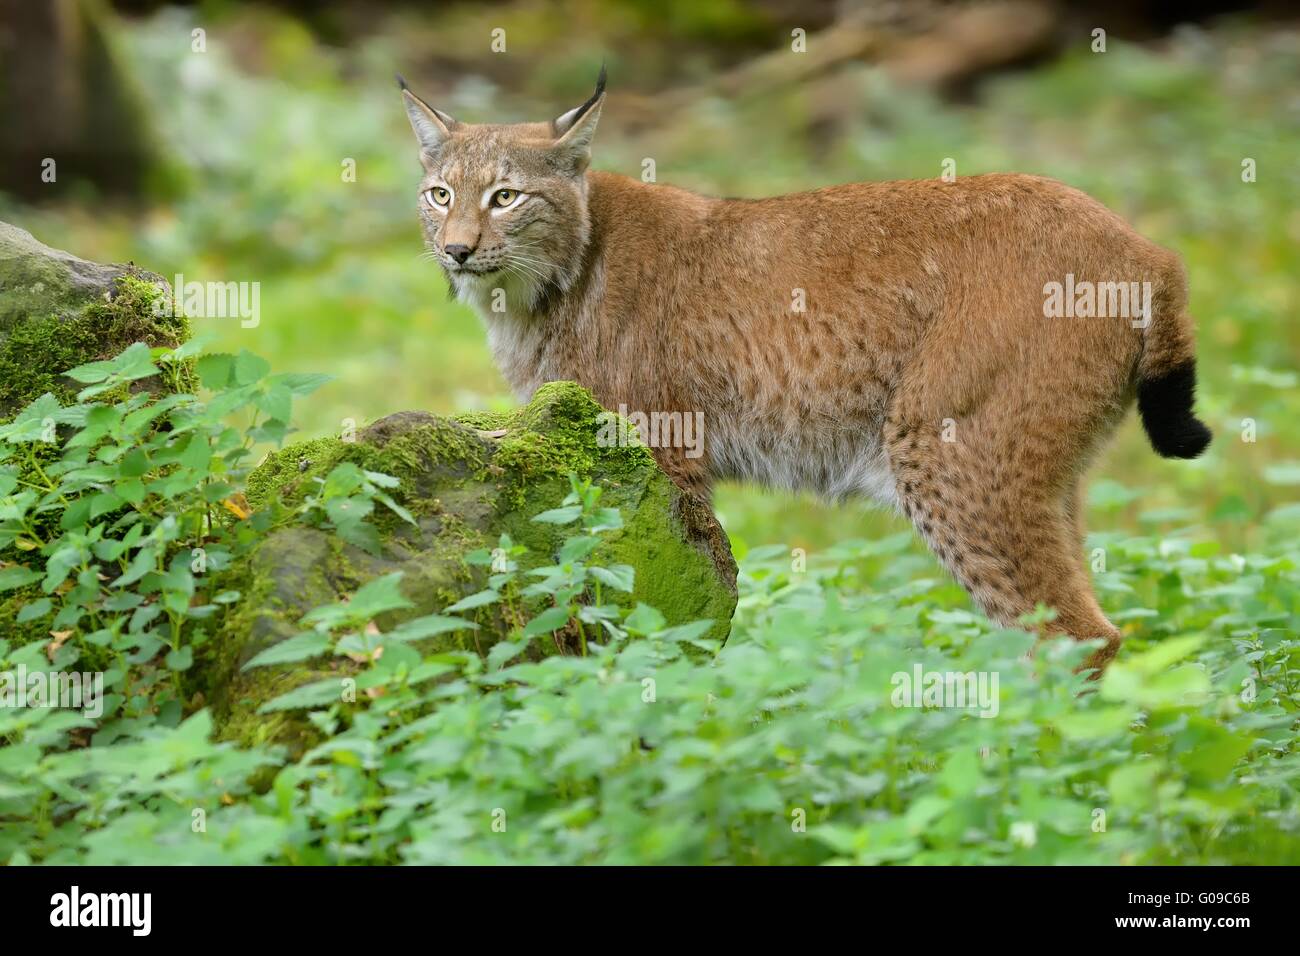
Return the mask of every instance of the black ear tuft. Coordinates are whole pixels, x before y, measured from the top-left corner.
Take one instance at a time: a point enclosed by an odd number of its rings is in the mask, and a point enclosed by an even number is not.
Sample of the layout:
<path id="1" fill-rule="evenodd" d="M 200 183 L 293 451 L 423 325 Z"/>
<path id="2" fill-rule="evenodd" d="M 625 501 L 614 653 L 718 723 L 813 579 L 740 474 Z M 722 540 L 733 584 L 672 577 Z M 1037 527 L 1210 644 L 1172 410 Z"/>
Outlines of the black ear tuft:
<path id="1" fill-rule="evenodd" d="M 408 85 L 400 73 L 395 73 L 394 75 L 399 88 L 399 89 L 404 91 L 408 89 Z"/>
<path id="2" fill-rule="evenodd" d="M 603 61 L 602 66 L 597 80 L 597 84 L 594 92 L 588 100 L 582 104 L 574 114 L 575 121 L 586 114 L 605 92 L 607 77 L 607 68 Z"/>

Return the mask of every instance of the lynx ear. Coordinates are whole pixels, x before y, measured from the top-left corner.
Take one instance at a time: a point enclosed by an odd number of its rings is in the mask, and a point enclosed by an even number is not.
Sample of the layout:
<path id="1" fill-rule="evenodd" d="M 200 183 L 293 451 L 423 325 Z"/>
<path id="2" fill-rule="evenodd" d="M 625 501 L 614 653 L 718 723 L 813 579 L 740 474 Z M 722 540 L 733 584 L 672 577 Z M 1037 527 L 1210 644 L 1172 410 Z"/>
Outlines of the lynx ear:
<path id="1" fill-rule="evenodd" d="M 592 97 L 580 106 L 563 114 L 551 122 L 556 137 L 554 148 L 567 158 L 580 172 L 590 158 L 590 145 L 599 119 L 604 98 L 607 73 L 603 64 Z"/>
<path id="2" fill-rule="evenodd" d="M 398 74 L 396 78 L 402 92 L 407 114 L 418 141 L 423 149 L 433 150 L 437 148 L 447 139 L 458 124 L 454 118 L 430 106 L 412 92 L 402 77 Z"/>

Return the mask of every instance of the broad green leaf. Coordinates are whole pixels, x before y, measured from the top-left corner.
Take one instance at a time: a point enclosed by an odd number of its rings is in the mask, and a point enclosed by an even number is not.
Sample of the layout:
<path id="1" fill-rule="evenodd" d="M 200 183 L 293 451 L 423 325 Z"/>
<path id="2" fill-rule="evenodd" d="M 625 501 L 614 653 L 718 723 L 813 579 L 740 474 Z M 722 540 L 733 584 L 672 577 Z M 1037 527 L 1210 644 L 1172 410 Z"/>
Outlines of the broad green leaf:
<path id="1" fill-rule="evenodd" d="M 43 574 L 19 565 L 11 565 L 11 566 L 0 569 L 0 592 L 11 590 L 30 584 L 41 579 Z"/>
<path id="2" fill-rule="evenodd" d="M 307 631 L 276 643 L 257 654 L 241 668 L 246 671 L 254 668 L 276 664 L 294 663 L 322 655 L 330 649 L 331 643 L 328 635 L 315 631 Z"/>
<path id="3" fill-rule="evenodd" d="M 342 700 L 344 687 L 341 678 L 329 678 L 300 686 L 265 703 L 259 707 L 258 713 L 264 714 L 289 710 L 312 709 L 328 705 Z"/>
<path id="4" fill-rule="evenodd" d="M 551 632 L 565 626 L 570 619 L 570 610 L 566 607 L 553 607 L 545 610 L 528 622 L 523 631 L 525 638 Z"/>
<path id="5" fill-rule="evenodd" d="M 444 609 L 448 613 L 453 613 L 471 609 L 491 604 L 500 600 L 500 595 L 496 590 L 486 589 L 470 595 Z"/>
<path id="6" fill-rule="evenodd" d="M 628 616 L 624 622 L 624 626 L 630 631 L 640 634 L 649 634 L 662 630 L 666 624 L 666 620 L 660 611 L 643 603 L 638 603 L 636 607 Z"/>
<path id="7" fill-rule="evenodd" d="M 270 372 L 270 363 L 264 359 L 246 350 L 241 350 L 234 360 L 233 367 L 234 380 L 236 385 L 248 385 L 258 382 Z"/>
<path id="8" fill-rule="evenodd" d="M 535 516 L 531 520 L 538 523 L 561 524 L 568 524 L 581 517 L 582 509 L 580 505 L 574 505 L 545 511 Z"/>
<path id="9" fill-rule="evenodd" d="M 594 566 L 588 568 L 588 573 L 595 579 L 620 591 L 631 593 L 634 587 L 635 569 L 629 565 L 619 564 L 606 568 Z"/>

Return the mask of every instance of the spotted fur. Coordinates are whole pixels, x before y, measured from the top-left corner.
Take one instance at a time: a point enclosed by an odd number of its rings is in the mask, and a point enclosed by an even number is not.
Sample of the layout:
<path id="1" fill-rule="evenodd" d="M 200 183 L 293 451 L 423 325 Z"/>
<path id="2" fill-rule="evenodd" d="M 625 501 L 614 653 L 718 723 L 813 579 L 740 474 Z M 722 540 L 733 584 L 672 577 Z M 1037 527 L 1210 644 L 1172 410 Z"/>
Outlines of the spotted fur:
<path id="1" fill-rule="evenodd" d="M 831 499 L 873 497 L 908 516 L 939 559 L 995 621 L 1011 623 L 1041 602 L 1056 608 L 1055 630 L 1107 642 L 1093 663 L 1112 657 L 1121 636 L 1097 605 L 1082 558 L 1081 481 L 1084 470 L 1121 420 L 1142 382 L 1167 382 L 1151 402 L 1181 425 L 1170 446 L 1185 452 L 1197 435 L 1189 433 L 1193 341 L 1181 262 L 1086 195 L 1051 179 L 1020 175 L 853 184 L 758 200 L 717 199 L 587 168 L 590 142 L 605 98 L 601 92 L 552 123 L 501 126 L 461 124 L 405 92 L 425 171 L 420 194 L 441 183 L 462 198 L 444 210 L 421 201 L 426 242 L 460 297 L 479 310 L 498 367 L 521 399 L 547 380 L 573 379 L 588 387 L 605 407 L 705 413 L 705 454 L 695 458 L 669 447 L 654 453 L 677 483 L 705 495 L 718 479 L 747 479 L 771 487 L 814 490 Z M 1068 275 L 1095 282 L 1148 282 L 1153 291 L 1150 318 L 1045 318 L 1045 287 Z M 476 200 L 501 182 L 529 197 L 516 208 L 497 215 Z M 463 265 L 443 251 L 459 243 L 475 250 Z"/>

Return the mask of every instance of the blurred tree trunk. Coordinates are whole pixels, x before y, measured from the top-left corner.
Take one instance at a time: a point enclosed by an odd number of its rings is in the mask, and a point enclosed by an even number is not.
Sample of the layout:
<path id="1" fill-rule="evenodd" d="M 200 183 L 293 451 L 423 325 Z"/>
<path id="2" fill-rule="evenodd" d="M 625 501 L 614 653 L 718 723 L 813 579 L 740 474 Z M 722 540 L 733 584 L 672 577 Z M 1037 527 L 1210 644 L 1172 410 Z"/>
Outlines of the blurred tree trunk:
<path id="1" fill-rule="evenodd" d="M 136 195 L 163 169 L 160 145 L 143 104 L 114 51 L 109 30 L 113 16 L 99 0 L 0 0 L 0 190 L 27 199 L 47 198 L 63 192 L 78 181 L 89 182 L 107 193 Z"/>

